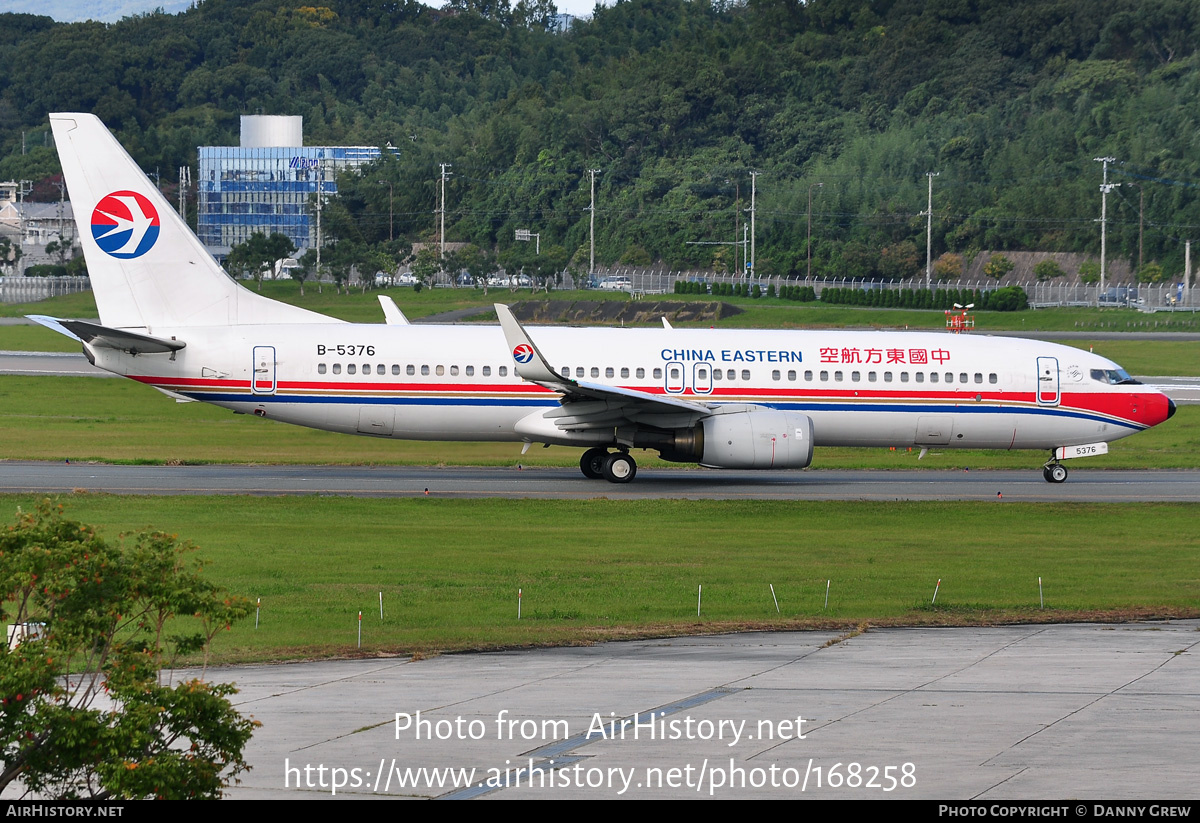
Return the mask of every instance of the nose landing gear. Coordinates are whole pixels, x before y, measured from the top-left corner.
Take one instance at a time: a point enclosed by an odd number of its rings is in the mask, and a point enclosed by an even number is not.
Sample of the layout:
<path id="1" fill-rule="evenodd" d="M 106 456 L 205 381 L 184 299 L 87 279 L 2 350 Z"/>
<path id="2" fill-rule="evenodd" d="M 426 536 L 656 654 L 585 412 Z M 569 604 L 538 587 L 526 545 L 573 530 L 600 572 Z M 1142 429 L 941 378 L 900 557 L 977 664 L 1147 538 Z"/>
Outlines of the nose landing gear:
<path id="1" fill-rule="evenodd" d="M 1063 483 L 1068 477 L 1068 469 L 1056 460 L 1052 460 L 1043 467 L 1043 476 L 1046 481 L 1052 483 Z"/>

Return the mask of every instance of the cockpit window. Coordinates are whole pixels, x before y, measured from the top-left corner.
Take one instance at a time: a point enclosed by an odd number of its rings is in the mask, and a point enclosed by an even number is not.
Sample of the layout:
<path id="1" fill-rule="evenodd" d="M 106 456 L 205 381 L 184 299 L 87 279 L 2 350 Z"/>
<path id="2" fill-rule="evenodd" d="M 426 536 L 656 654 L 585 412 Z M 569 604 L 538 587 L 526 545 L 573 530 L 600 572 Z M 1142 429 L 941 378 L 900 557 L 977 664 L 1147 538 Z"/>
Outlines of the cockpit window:
<path id="1" fill-rule="evenodd" d="M 1093 380 L 1112 385 L 1140 385 L 1140 381 L 1135 380 L 1123 369 L 1092 369 L 1090 373 Z"/>

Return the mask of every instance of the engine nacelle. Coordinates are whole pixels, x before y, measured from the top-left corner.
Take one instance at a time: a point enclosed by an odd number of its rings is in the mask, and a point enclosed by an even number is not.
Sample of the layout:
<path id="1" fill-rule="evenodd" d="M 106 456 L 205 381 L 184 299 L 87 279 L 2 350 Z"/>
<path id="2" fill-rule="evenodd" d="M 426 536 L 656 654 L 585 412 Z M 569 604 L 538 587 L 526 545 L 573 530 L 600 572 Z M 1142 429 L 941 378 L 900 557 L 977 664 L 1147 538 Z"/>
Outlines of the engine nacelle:
<path id="1" fill-rule="evenodd" d="M 811 463 L 814 441 L 812 419 L 806 415 L 795 412 L 767 410 L 763 409 L 725 413 L 706 418 L 692 428 L 663 432 L 656 438 L 642 437 L 636 445 L 659 449 L 663 459 L 678 462 L 694 462 L 707 467 L 747 469 L 788 469 L 805 468 Z"/>
<path id="2" fill-rule="evenodd" d="M 810 465 L 813 453 L 813 422 L 809 416 L 796 412 L 766 410 L 715 415 L 701 421 L 703 439 L 700 465 L 708 467 L 746 469 L 800 469 Z"/>

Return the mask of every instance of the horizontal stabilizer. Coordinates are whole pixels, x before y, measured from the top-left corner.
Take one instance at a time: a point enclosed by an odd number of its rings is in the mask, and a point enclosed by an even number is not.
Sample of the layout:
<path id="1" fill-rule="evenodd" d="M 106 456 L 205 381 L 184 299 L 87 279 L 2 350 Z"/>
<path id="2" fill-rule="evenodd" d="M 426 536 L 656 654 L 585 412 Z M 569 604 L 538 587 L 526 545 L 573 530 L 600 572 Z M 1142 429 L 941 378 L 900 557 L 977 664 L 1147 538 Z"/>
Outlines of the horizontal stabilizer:
<path id="1" fill-rule="evenodd" d="M 166 339 L 108 327 L 82 320 L 65 320 L 39 315 L 30 315 L 29 318 L 46 327 L 88 344 L 127 352 L 134 355 L 142 354 L 174 352 L 185 348 L 186 343 L 173 339 Z"/>

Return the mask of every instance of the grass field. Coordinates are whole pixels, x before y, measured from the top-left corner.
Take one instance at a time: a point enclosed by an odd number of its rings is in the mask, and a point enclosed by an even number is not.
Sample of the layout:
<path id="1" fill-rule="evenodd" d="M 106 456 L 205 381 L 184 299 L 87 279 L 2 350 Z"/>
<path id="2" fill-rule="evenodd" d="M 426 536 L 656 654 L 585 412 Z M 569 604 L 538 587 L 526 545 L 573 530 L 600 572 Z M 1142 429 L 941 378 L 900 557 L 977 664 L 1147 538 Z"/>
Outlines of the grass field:
<path id="1" fill-rule="evenodd" d="M 0 376 L 0 455 L 7 459 L 88 460 L 149 463 L 233 463 L 435 465 L 514 465 L 572 466 L 578 464 L 579 449 L 560 447 L 536 448 L 521 456 L 519 443 L 456 443 L 383 440 L 319 431 L 238 414 L 201 403 L 179 404 L 151 388 L 126 380 L 73 377 L 32 377 Z M 1088 468 L 1195 468 L 1200 450 L 1200 406 L 1184 406 L 1165 424 L 1111 444 L 1109 455 L 1086 460 Z M 1045 458 L 1040 452 L 932 451 L 918 463 L 918 451 L 878 449 L 818 448 L 813 463 L 814 468 L 1024 468 L 1036 472 Z M 651 451 L 635 453 L 643 467 L 674 465 L 659 462 Z"/>
<path id="2" fill-rule="evenodd" d="M 935 625 L 1200 615 L 1200 571 L 1194 553 L 1200 506 L 1187 504 L 821 503 L 682 501 L 479 501 L 74 495 L 64 499 L 67 517 L 99 525 L 109 536 L 153 524 L 200 544 L 209 577 L 238 595 L 263 599 L 260 629 L 249 619 L 221 638 L 215 652 L 225 662 L 355 653 L 356 616 L 363 611 L 364 653 L 418 652 L 587 642 L 606 639 L 733 630 L 876 624 Z M 33 498 L 6 496 L 0 502 L 7 520 L 18 505 L 30 506 Z M 1038 576 L 1044 581 L 1046 609 L 1039 608 Z M 943 580 L 936 607 L 929 605 L 937 579 Z M 703 586 L 702 614 L 696 618 L 697 586 Z M 517 589 L 523 590 L 522 619 L 517 621 Z M 781 608 L 777 614 L 768 585 L 773 585 Z M 830 581 L 829 608 L 824 608 L 826 581 Z M 379 592 L 383 592 L 384 618 L 379 618 Z"/>

